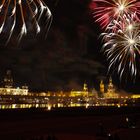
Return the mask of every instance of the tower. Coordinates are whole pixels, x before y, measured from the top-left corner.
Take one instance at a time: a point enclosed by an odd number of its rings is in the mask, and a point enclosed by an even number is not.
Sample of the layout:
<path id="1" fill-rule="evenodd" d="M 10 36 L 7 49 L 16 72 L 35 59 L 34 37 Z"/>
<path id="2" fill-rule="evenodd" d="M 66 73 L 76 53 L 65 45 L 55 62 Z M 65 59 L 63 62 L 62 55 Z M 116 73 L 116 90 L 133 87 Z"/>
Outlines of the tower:
<path id="1" fill-rule="evenodd" d="M 88 88 L 86 83 L 84 83 L 83 88 L 84 97 L 85 96 L 89 97 L 88 96 Z"/>
<path id="2" fill-rule="evenodd" d="M 115 91 L 114 86 L 112 82 L 112 78 L 110 76 L 109 80 L 108 89 L 108 93 L 114 93 Z"/>
<path id="3" fill-rule="evenodd" d="M 119 98 L 119 94 L 117 92 L 116 94 L 115 88 L 112 82 L 112 78 L 110 76 L 109 80 L 107 92 L 105 96 L 107 98 Z"/>
<path id="4" fill-rule="evenodd" d="M 83 87 L 83 91 L 88 91 L 88 88 L 86 83 L 84 83 Z"/>
<path id="5" fill-rule="evenodd" d="M 102 79 L 100 82 L 100 93 L 104 93 L 104 84 Z"/>
<path id="6" fill-rule="evenodd" d="M 13 79 L 11 74 L 11 70 L 7 70 L 6 73 L 6 74 L 3 81 L 4 82 L 4 86 L 7 88 L 12 88 L 13 86 Z"/>

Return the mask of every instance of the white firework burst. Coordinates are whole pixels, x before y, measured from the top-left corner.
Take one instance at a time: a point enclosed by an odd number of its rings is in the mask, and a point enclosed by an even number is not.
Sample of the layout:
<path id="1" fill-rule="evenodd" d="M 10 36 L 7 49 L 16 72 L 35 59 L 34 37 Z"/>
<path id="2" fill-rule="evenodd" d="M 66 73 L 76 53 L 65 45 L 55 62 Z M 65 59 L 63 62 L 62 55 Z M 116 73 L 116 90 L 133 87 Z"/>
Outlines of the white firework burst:
<path id="1" fill-rule="evenodd" d="M 42 16 L 46 26 L 46 28 L 47 32 L 49 28 L 52 20 L 52 16 L 51 12 L 47 6 L 43 1 L 44 0 L 1 0 L 0 5 L 0 34 L 8 34 L 8 36 L 6 40 L 6 44 L 10 39 L 12 35 L 16 32 L 17 36 L 19 42 L 22 37 L 22 36 L 27 34 L 28 32 L 32 31 L 36 33 L 37 34 L 41 32 L 41 24 Z"/>
<path id="2" fill-rule="evenodd" d="M 130 22 L 133 20 L 127 19 L 127 23 L 125 20 L 125 23 L 119 22 L 117 22 L 118 27 L 117 32 L 107 32 L 102 34 L 103 36 L 104 41 L 106 42 L 103 46 L 103 48 L 102 48 L 107 57 L 107 59 L 109 62 L 109 66 L 108 70 L 110 71 L 110 70 L 114 65 L 117 69 L 117 71 L 120 76 L 120 80 L 122 76 L 129 68 L 129 70 L 131 74 L 131 76 L 136 76 L 137 72 L 136 58 L 140 55 L 140 24 L 136 22 Z"/>

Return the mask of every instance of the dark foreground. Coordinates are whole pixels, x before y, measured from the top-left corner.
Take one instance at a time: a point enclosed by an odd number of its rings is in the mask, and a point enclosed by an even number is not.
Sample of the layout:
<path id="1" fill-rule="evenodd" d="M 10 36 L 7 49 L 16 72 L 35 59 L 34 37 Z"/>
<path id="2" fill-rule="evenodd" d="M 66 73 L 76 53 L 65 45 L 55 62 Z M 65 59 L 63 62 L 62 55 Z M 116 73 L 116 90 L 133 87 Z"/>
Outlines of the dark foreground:
<path id="1" fill-rule="evenodd" d="M 11 110 L 0 110 L 0 140 L 57 140 L 113 140 L 140 140 L 140 107 L 123 107 L 119 108 L 115 107 L 96 107 L 87 109 L 83 107 L 84 108 L 61 108 L 49 111 L 42 109 L 37 109 L 31 108 L 33 109 Z"/>

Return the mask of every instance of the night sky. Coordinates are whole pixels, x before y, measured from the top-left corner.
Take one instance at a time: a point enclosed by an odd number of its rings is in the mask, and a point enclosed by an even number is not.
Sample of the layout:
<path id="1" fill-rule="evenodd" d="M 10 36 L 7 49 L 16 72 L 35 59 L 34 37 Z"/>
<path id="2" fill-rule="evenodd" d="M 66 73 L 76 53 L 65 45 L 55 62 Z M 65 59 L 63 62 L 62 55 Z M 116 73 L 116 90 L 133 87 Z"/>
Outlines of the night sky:
<path id="1" fill-rule="evenodd" d="M 101 30 L 98 23 L 95 23 L 92 12 L 90 8 L 91 0 L 59 0 L 57 4 L 55 0 L 45 0 L 48 6 L 52 12 L 53 16 L 53 21 L 50 30 L 46 39 L 44 39 L 41 35 L 33 38 L 28 35 L 22 39 L 19 45 L 15 44 L 14 37 L 7 46 L 1 45 L 0 50 L 0 80 L 2 80 L 5 73 L 7 69 L 11 69 L 13 77 L 15 82 L 15 86 L 20 86 L 26 83 L 29 87 L 29 90 L 33 91 L 62 90 L 81 89 L 85 81 L 88 84 L 90 89 L 94 88 L 98 90 L 100 81 L 102 78 L 107 84 L 109 75 L 112 75 L 113 82 L 117 88 L 130 92 L 139 93 L 139 81 L 139 74 L 134 84 L 129 78 L 126 83 L 125 81 L 120 82 L 116 73 L 112 74 L 111 73 L 107 74 L 107 70 L 108 64 L 103 54 L 100 50 L 102 45 L 102 41 L 99 37 Z M 125 77 L 122 79 L 126 79 Z"/>

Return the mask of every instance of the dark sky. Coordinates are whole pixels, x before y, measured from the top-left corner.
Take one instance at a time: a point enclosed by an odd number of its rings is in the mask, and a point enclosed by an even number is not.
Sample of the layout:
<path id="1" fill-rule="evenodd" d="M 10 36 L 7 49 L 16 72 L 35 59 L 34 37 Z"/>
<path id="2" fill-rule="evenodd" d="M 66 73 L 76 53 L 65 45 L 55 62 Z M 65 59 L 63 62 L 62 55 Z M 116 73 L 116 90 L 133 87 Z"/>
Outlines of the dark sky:
<path id="1" fill-rule="evenodd" d="M 85 80 L 90 88 L 96 88 L 98 91 L 100 79 L 102 79 L 106 82 L 108 81 L 107 68 L 107 63 L 104 56 L 100 51 L 102 41 L 99 37 L 101 31 L 99 26 L 96 22 L 95 24 L 92 13 L 89 8 L 90 6 L 91 0 L 59 0 L 57 4 L 55 0 L 46 0 L 46 2 L 52 12 L 53 16 L 53 20 L 52 25 L 49 32 L 46 40 L 41 36 L 34 38 L 28 36 L 24 37 L 18 46 L 12 41 L 6 46 L 1 46 L 0 51 L 0 79 L 1 81 L 7 69 L 11 69 L 15 82 L 15 86 L 20 86 L 26 83 L 29 87 L 30 90 L 36 90 L 40 91 L 49 90 L 62 90 L 81 89 Z M 130 92 L 139 92 L 139 82 L 138 77 L 135 83 L 130 82 L 119 82 L 117 74 L 113 74 L 113 80 L 116 87 L 123 89 Z"/>

